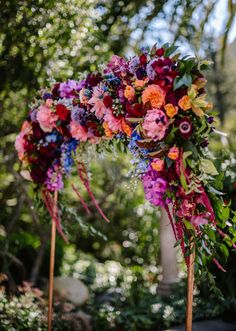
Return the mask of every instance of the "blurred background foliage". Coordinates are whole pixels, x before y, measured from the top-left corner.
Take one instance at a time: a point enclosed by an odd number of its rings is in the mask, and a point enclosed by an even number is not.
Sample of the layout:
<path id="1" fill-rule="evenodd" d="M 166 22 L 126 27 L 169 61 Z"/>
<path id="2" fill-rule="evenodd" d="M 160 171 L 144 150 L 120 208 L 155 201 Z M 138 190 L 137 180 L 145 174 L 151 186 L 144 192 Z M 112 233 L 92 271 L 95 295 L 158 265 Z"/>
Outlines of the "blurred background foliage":
<path id="1" fill-rule="evenodd" d="M 186 0 L 182 1 L 174 0 L 165 1 L 123 0 L 58 0 L 6 1 L 0 0 L 0 7 L 0 128 L 0 180 L 0 270 L 9 276 L 8 288 L 14 291 L 19 283 L 26 279 L 39 286 L 44 284 L 48 273 L 50 219 L 31 187 L 19 174 L 20 167 L 14 148 L 14 140 L 27 113 L 29 104 L 40 87 L 47 86 L 52 78 L 60 81 L 69 78 L 79 79 L 83 72 L 96 70 L 114 54 L 130 56 L 143 46 L 150 46 L 155 42 L 176 41 L 180 46 L 182 52 L 207 57 L 213 61 L 213 69 L 208 75 L 208 90 L 219 116 L 218 127 L 230 134 L 229 138 L 215 135 L 212 140 L 212 148 L 226 177 L 225 182 L 226 199 L 232 200 L 232 206 L 236 208 L 236 163 L 235 134 L 236 118 L 235 114 L 236 100 L 236 41 L 232 42 L 232 33 L 235 28 L 236 3 L 232 0 Z M 122 287 L 126 282 L 125 278 L 118 283 L 92 286 L 98 276 L 97 265 L 112 260 L 120 266 L 121 275 L 125 274 L 125 270 L 133 275 L 134 282 L 126 293 L 123 306 L 114 308 L 104 307 L 95 314 L 96 325 L 112 331 L 112 324 L 122 325 L 127 320 L 127 315 L 111 314 L 115 311 L 126 312 L 129 306 L 134 317 L 142 315 L 132 302 L 146 302 L 150 299 L 154 305 L 163 304 L 158 301 L 153 289 L 158 281 L 160 272 L 159 232 L 158 223 L 160 216 L 144 199 L 142 188 L 128 173 L 132 167 L 129 156 L 114 148 L 114 152 L 94 157 L 93 151 L 90 151 L 92 184 L 94 193 L 111 223 L 106 225 L 91 204 L 92 216 L 87 216 L 82 208 L 69 183 L 62 198 L 63 223 L 71 244 L 67 247 L 59 237 L 57 242 L 56 273 L 73 274 L 77 259 L 87 260 L 88 267 L 75 275 L 89 283 L 95 294 L 102 289 Z M 229 258 L 227 280 L 220 274 L 218 284 L 229 299 L 226 303 L 235 301 L 236 292 L 232 288 L 235 277 L 232 265 L 236 262 L 233 256 Z M 215 309 L 214 314 L 203 304 L 206 314 L 199 317 L 211 317 L 228 311 L 226 305 L 219 304 L 219 310 Z M 148 325 L 152 329 L 152 323 L 146 320 L 140 321 L 138 317 L 129 326 L 129 330 L 136 330 L 136 325 Z M 160 309 L 159 313 L 165 326 L 172 322 L 169 307 L 166 314 Z M 177 316 L 184 316 L 183 300 L 174 308 Z M 206 288 L 200 289 L 202 300 L 207 302 L 209 294 Z M 159 317 L 151 311 L 147 318 L 155 324 Z M 70 181 L 79 186 L 77 175 L 74 172 Z M 94 301 L 87 309 L 91 312 L 92 307 L 96 307 L 96 294 Z M 182 297 L 180 291 L 173 302 L 178 302 Z M 220 24 L 217 20 L 223 11 L 224 18 Z M 138 285 L 137 298 L 132 298 Z M 87 201 L 86 191 L 81 191 Z M 103 275 L 108 272 L 104 266 Z M 171 303 L 166 302 L 163 309 Z M 182 315 L 178 313 L 182 306 Z M 151 296 L 147 299 L 148 292 Z"/>

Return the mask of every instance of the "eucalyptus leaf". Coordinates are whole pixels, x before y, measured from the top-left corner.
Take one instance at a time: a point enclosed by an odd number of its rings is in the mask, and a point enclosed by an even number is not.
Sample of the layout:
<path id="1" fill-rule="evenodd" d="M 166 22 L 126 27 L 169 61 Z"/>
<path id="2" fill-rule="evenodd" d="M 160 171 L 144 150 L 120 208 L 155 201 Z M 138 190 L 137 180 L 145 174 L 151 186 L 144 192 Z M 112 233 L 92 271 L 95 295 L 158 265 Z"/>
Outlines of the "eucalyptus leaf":
<path id="1" fill-rule="evenodd" d="M 177 76 L 174 81 L 174 90 L 178 89 L 179 88 L 184 86 L 188 87 L 191 86 L 192 82 L 192 77 L 191 75 L 186 73 L 187 74 L 183 74 L 185 75 L 181 77 L 182 76 Z"/>
<path id="2" fill-rule="evenodd" d="M 217 175 L 219 174 L 212 161 L 208 159 L 202 159 L 201 161 L 201 165 L 202 171 L 213 176 Z"/>

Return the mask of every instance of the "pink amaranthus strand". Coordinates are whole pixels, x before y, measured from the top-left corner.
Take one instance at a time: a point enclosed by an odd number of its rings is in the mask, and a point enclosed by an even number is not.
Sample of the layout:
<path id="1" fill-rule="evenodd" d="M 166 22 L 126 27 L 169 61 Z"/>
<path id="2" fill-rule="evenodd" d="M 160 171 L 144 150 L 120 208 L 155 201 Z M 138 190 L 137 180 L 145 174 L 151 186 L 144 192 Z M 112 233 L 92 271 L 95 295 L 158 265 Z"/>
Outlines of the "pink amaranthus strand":
<path id="1" fill-rule="evenodd" d="M 110 222 L 108 218 L 107 218 L 102 210 L 99 205 L 91 189 L 87 172 L 83 163 L 79 162 L 78 161 L 78 166 L 77 168 L 79 176 L 83 184 L 92 200 L 96 208 L 105 221 L 109 223 Z"/>

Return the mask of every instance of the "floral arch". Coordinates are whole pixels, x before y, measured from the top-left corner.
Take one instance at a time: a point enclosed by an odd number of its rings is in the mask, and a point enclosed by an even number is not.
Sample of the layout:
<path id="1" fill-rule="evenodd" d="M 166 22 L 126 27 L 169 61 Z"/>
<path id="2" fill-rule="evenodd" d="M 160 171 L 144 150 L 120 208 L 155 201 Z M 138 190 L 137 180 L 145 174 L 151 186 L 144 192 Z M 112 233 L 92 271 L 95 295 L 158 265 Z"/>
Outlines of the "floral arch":
<path id="1" fill-rule="evenodd" d="M 211 105 L 206 99 L 205 80 L 202 71 L 208 68 L 208 61 L 197 61 L 194 57 L 182 56 L 176 52 L 177 47 L 167 44 L 160 48 L 154 47 L 150 50 L 145 50 L 128 60 L 114 55 L 101 73 L 91 73 L 79 81 L 72 80 L 53 84 L 49 90 L 42 90 L 39 97 L 35 99 L 15 143 L 19 157 L 27 171 L 24 175 L 32 181 L 41 192 L 47 209 L 57 225 L 58 231 L 64 236 L 60 224 L 59 212 L 54 212 L 56 203 L 51 193 L 63 190 L 63 182 L 70 173 L 72 166 L 76 165 L 81 180 L 102 216 L 107 220 L 91 191 L 85 166 L 80 159 L 80 152 L 89 144 L 111 143 L 116 139 L 124 143 L 137 160 L 138 175 L 143 183 L 146 199 L 156 206 L 163 206 L 167 211 L 177 243 L 180 244 L 187 263 L 189 259 L 188 251 L 190 244 L 194 241 L 196 248 L 196 263 L 200 270 L 204 270 L 205 266 L 212 260 L 220 269 L 224 270 L 218 260 L 221 253 L 227 250 L 226 246 L 235 248 L 234 237 L 225 233 L 232 219 L 229 218 L 229 207 L 224 204 L 219 191 L 222 179 L 211 160 L 211 155 L 208 149 L 208 138 L 214 131 L 214 119 Z M 75 186 L 73 187 L 86 210 L 86 205 Z M 173 215 L 169 210 L 170 203 L 173 207 Z M 224 239 L 224 250 L 220 243 Z"/>

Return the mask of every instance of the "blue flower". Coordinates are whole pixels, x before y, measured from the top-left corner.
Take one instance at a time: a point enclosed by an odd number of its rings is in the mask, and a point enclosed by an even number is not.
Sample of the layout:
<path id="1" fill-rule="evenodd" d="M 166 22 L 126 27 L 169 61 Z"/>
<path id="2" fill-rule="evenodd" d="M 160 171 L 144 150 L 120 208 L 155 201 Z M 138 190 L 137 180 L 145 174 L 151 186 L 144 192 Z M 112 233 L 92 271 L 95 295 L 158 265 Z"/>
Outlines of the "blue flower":
<path id="1" fill-rule="evenodd" d="M 72 138 L 69 142 L 64 143 L 61 147 L 62 151 L 62 155 L 61 162 L 67 175 L 70 174 L 72 166 L 73 166 L 74 162 L 72 155 L 74 153 L 75 153 L 78 142 L 76 140 Z"/>
<path id="2" fill-rule="evenodd" d="M 58 135 L 54 132 L 51 133 L 46 136 L 46 140 L 48 143 L 55 142 L 57 141 L 58 137 Z"/>

